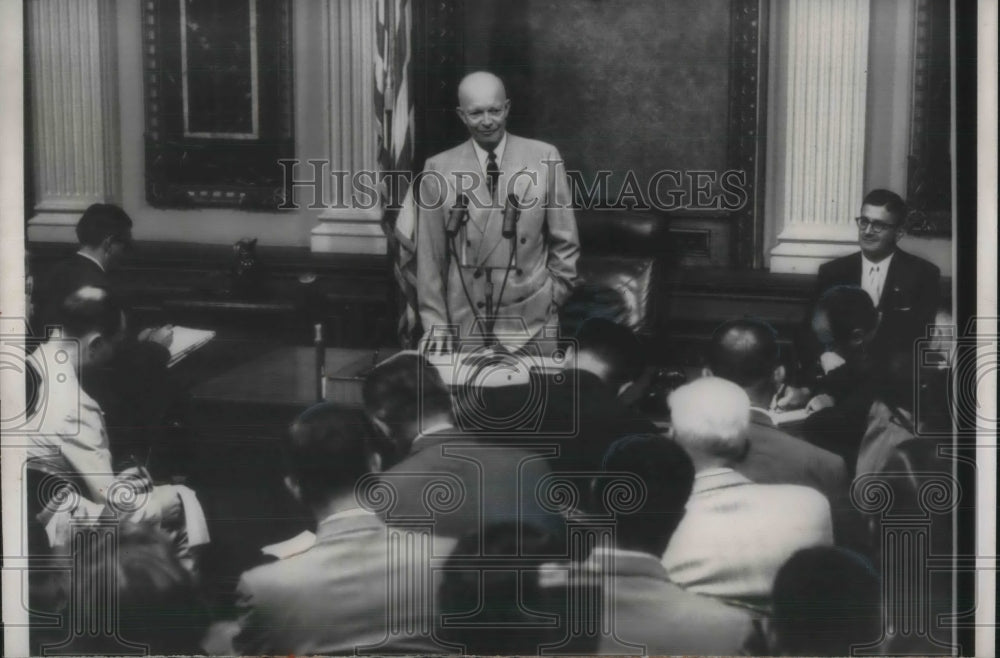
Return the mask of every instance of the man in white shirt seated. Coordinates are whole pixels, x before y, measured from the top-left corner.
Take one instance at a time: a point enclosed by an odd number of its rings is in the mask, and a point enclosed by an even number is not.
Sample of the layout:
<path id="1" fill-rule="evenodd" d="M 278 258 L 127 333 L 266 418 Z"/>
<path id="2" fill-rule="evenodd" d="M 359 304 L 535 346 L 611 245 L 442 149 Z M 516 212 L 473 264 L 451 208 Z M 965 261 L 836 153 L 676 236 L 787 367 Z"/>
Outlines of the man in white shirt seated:
<path id="1" fill-rule="evenodd" d="M 46 492 L 48 500 L 28 500 L 42 508 L 36 520 L 46 527 L 50 548 L 64 547 L 69 539 L 70 519 L 92 519 L 109 513 L 119 520 L 156 523 L 173 534 L 182 551 L 209 541 L 203 513 L 192 491 L 183 486 L 154 486 L 140 463 L 119 473 L 115 472 L 103 413 L 100 406 L 83 388 L 82 379 L 112 359 L 124 335 L 124 317 L 121 308 L 106 289 L 86 285 L 70 295 L 58 309 L 58 320 L 63 332 L 61 337 L 51 337 L 28 357 L 27 363 L 38 385 L 31 421 L 38 429 L 27 436 L 30 443 L 28 468 L 44 478 L 54 477 L 80 494 L 68 498 L 76 503 L 67 507 L 54 488 L 43 487 L 28 494 L 34 497 Z"/>
<path id="2" fill-rule="evenodd" d="M 670 541 L 662 560 L 672 581 L 691 591 L 714 596 L 766 611 L 775 574 L 784 562 L 800 548 L 833 544 L 831 507 L 825 496 L 813 488 L 797 485 L 767 485 L 755 484 L 732 468 L 748 451 L 747 434 L 750 418 L 750 401 L 745 391 L 734 383 L 715 377 L 704 377 L 677 389 L 668 398 L 672 423 L 672 435 L 690 455 L 696 472 L 692 495 L 686 506 L 686 514 Z"/>
<path id="3" fill-rule="evenodd" d="M 762 641 L 749 612 L 683 589 L 672 581 L 659 560 L 683 517 L 694 480 L 694 465 L 681 446 L 659 435 L 636 435 L 617 440 L 605 454 L 602 469 L 607 475 L 594 479 L 594 501 L 622 500 L 611 493 L 634 487 L 641 502 L 636 509 L 615 513 L 614 546 L 597 546 L 584 567 L 605 575 L 602 580 L 610 605 L 603 613 L 610 616 L 601 626 L 614 630 L 613 635 L 603 636 L 599 653 L 642 653 L 650 655 L 736 655 L 760 646 Z M 617 512 L 597 509 L 598 514 Z"/>

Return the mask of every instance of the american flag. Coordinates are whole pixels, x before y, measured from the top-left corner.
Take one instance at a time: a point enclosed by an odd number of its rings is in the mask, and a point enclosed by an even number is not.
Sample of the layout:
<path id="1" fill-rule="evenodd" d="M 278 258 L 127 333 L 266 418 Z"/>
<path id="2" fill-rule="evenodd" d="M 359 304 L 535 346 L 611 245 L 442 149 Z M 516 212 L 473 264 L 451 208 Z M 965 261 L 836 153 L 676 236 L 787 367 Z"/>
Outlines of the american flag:
<path id="1" fill-rule="evenodd" d="M 382 171 L 411 171 L 413 163 L 413 105 L 410 92 L 411 32 L 412 21 L 410 0 L 377 0 L 375 76 L 375 108 L 378 131 L 379 163 Z M 402 348 L 413 347 L 420 336 L 416 291 L 416 214 L 411 192 L 405 180 L 398 186 L 383 187 L 384 208 L 382 226 L 387 237 L 388 251 L 399 292 L 396 305 L 399 316 L 397 333 Z"/>

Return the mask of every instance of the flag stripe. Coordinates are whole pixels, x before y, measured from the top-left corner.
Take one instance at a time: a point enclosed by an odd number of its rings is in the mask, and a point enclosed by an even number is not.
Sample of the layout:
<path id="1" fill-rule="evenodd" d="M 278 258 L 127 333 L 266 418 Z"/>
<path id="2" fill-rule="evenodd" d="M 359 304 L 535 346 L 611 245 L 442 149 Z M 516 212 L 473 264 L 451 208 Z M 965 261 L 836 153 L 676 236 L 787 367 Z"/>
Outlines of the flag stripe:
<path id="1" fill-rule="evenodd" d="M 413 140 L 414 110 L 410 93 L 411 41 L 411 0 L 377 0 L 376 37 L 377 51 L 374 64 L 376 125 L 378 132 L 378 163 L 383 171 L 411 171 L 413 164 Z M 416 290 L 416 217 L 412 192 L 405 183 L 397 190 L 388 189 L 384 197 L 383 229 L 387 238 L 388 251 L 394 277 L 399 290 L 397 297 L 398 324 L 397 331 L 402 347 L 412 347 L 420 336 Z"/>

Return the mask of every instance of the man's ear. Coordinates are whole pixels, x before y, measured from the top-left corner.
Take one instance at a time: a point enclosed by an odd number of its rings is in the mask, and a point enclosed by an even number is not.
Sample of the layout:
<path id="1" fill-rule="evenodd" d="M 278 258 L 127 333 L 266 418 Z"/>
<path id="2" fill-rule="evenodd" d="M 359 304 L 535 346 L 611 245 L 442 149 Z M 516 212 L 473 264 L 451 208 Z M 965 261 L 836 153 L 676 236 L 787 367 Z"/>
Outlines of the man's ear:
<path id="1" fill-rule="evenodd" d="M 287 474 L 283 479 L 283 482 L 286 488 L 295 500 L 302 503 L 302 495 L 301 488 L 295 478 Z"/>
<path id="2" fill-rule="evenodd" d="M 372 451 L 368 459 L 369 472 L 374 473 L 381 473 L 383 470 L 383 462 L 381 454 L 375 451 Z"/>
<path id="3" fill-rule="evenodd" d="M 787 375 L 786 369 L 784 365 L 779 365 L 774 368 L 772 376 L 773 382 L 777 387 L 782 386 L 785 382 Z"/>
<path id="4" fill-rule="evenodd" d="M 87 362 L 100 361 L 106 350 L 110 349 L 111 345 L 110 341 L 98 332 L 94 331 L 90 332 L 80 339 L 81 351 L 86 357 Z"/>
<path id="5" fill-rule="evenodd" d="M 706 366 L 707 367 L 702 367 L 701 372 L 701 377 L 712 377 L 714 373 L 713 372 L 710 368 Z"/>

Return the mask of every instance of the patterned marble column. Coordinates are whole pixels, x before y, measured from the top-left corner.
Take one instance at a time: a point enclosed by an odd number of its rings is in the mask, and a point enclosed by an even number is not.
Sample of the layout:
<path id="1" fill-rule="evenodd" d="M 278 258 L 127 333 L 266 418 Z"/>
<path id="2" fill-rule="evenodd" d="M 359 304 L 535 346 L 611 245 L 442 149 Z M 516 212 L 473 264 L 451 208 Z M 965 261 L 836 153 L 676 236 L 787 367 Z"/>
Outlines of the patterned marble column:
<path id="1" fill-rule="evenodd" d="M 778 170 L 773 172 L 776 214 L 779 228 L 778 245 L 771 251 L 771 270 L 777 272 L 814 272 L 821 262 L 855 249 L 857 232 L 853 221 L 863 196 L 870 0 L 814 0 L 787 4 L 787 24 L 780 35 L 787 43 L 775 53 L 784 60 L 776 62 L 777 114 L 784 119 L 777 128 L 785 133 L 779 143 Z"/>
<path id="2" fill-rule="evenodd" d="M 328 78 L 329 169 L 325 171 L 303 171 L 303 176 L 325 176 L 324 185 L 328 207 L 319 215 L 319 222 L 311 233 L 311 248 L 313 252 L 385 253 L 385 238 L 380 226 L 381 208 L 377 201 L 372 208 L 364 194 L 352 196 L 349 190 L 344 191 L 342 181 L 351 186 L 351 177 L 359 172 L 377 172 L 377 140 L 374 101 L 375 5 L 371 0 L 328 0 L 326 7 Z M 361 186 L 374 186 L 374 181 L 369 178 L 360 181 Z M 345 178 L 336 177 L 335 172 L 349 172 Z"/>
<path id="3" fill-rule="evenodd" d="M 115 202 L 119 197 L 120 167 L 115 15 L 114 0 L 28 0 L 25 5 L 26 23 L 29 116 L 31 137 L 34 208 L 25 210 L 31 215 L 28 227 L 29 241 L 76 241 L 74 227 L 84 209 L 94 202 Z"/>

